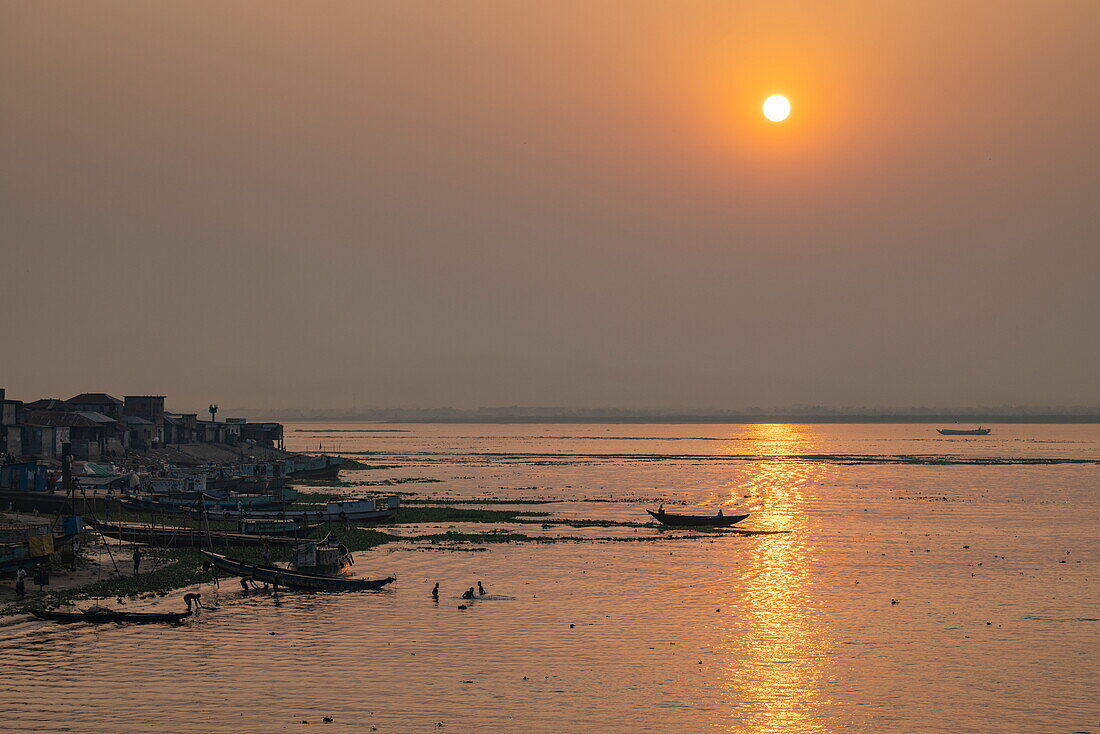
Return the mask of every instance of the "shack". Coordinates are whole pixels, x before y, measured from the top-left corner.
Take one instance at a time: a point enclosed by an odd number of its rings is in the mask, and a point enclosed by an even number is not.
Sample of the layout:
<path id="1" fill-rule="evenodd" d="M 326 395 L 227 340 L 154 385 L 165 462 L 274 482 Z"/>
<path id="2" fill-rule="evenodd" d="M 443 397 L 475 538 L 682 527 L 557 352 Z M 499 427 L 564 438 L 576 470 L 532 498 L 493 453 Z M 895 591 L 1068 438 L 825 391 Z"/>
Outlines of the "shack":
<path id="1" fill-rule="evenodd" d="M 17 463 L 0 465 L 0 489 L 11 489 L 33 491 L 48 491 L 48 467 L 36 462 Z"/>

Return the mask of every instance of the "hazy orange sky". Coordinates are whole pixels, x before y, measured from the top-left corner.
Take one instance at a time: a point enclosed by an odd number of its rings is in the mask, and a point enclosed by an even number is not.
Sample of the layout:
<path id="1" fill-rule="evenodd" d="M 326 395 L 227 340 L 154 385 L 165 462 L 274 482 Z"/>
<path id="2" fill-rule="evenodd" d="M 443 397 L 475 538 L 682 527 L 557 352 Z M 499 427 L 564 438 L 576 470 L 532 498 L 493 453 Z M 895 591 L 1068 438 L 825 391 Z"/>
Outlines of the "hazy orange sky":
<path id="1" fill-rule="evenodd" d="M 206 405 L 302 407 L 530 405 L 735 408 L 744 406 L 1100 404 L 1100 90 L 1100 2 L 679 2 L 673 3 L 7 2 L 0 7 L 0 383 L 15 398 L 62 397 L 84 390 L 167 393 L 178 408 Z M 759 104 L 772 92 L 788 95 L 795 111 L 782 125 L 764 121 Z"/>

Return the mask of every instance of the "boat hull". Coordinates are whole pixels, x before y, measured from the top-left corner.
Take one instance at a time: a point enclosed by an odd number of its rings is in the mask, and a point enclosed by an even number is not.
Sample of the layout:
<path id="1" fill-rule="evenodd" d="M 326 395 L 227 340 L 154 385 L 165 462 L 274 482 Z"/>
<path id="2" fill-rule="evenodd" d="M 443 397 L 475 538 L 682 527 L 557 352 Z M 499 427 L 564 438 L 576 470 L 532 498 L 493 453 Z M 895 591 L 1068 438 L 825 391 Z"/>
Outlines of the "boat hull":
<path id="1" fill-rule="evenodd" d="M 747 518 L 750 514 L 736 515 L 683 515 L 651 511 L 647 509 L 647 513 L 663 525 L 677 527 L 727 527 L 740 522 Z"/>
<path id="2" fill-rule="evenodd" d="M 338 591 L 379 590 L 396 580 L 392 577 L 378 580 L 330 577 L 293 571 L 279 567 L 250 563 L 207 551 L 202 551 L 203 556 L 219 569 L 231 575 L 249 577 L 261 582 L 276 584 L 281 587 L 317 591 Z"/>
<path id="3" fill-rule="evenodd" d="M 157 547 L 188 547 L 199 548 L 213 544 L 250 546 L 269 545 L 292 545 L 299 542 L 300 538 L 316 529 L 319 525 L 302 528 L 298 537 L 282 535 L 257 535 L 237 532 L 215 531 L 206 532 L 198 529 L 180 528 L 152 528 L 147 526 L 105 523 L 88 518 L 89 525 L 105 536 L 127 542 L 139 543 Z"/>
<path id="4" fill-rule="evenodd" d="M 980 428 L 978 429 L 967 430 L 953 429 L 937 429 L 938 433 L 947 436 L 980 436 L 989 435 L 992 429 L 984 428 Z"/>
<path id="5" fill-rule="evenodd" d="M 337 522 L 374 523 L 388 522 L 394 518 L 398 508 L 384 508 L 379 510 L 334 512 L 329 510 L 307 511 L 247 511 L 243 513 L 227 510 L 208 510 L 206 516 L 211 519 L 227 519 L 231 520 L 254 519 L 277 519 L 294 520 L 300 522 Z"/>
<path id="6" fill-rule="evenodd" d="M 109 612 L 96 612 L 90 613 L 78 612 L 74 613 L 45 610 L 30 609 L 29 612 L 36 617 L 43 620 L 66 623 L 134 623 L 138 624 L 157 623 L 178 623 L 191 616 L 191 612 L 171 613 L 161 613 Z"/>

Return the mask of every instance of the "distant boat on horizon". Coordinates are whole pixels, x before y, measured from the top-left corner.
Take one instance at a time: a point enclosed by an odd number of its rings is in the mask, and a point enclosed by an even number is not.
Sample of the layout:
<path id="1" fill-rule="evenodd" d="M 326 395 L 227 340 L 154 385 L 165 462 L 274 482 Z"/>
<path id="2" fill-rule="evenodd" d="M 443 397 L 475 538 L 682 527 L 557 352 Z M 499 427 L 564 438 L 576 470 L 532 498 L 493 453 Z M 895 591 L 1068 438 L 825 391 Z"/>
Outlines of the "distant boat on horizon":
<path id="1" fill-rule="evenodd" d="M 937 429 L 941 435 L 949 436 L 970 435 L 989 435 L 992 429 L 980 427 L 975 429 Z"/>

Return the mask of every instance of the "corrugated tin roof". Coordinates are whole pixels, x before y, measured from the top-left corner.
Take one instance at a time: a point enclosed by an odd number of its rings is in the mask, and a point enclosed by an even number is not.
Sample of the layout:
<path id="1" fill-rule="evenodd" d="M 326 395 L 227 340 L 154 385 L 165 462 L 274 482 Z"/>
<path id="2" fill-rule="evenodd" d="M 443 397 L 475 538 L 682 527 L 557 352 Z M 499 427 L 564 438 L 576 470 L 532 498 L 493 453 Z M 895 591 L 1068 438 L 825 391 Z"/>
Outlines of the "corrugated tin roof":
<path id="1" fill-rule="evenodd" d="M 97 423 L 117 423 L 116 419 L 110 417 L 99 412 L 87 411 L 82 411 L 77 414 Z"/>
<path id="2" fill-rule="evenodd" d="M 122 406 L 124 401 L 104 393 L 82 393 L 68 400 L 69 403 L 78 404 L 117 405 Z"/>
<path id="3" fill-rule="evenodd" d="M 63 400 L 57 399 L 40 399 L 24 405 L 24 409 L 35 411 L 68 411 L 75 410 L 75 406 Z"/>
<path id="4" fill-rule="evenodd" d="M 88 411 L 73 412 L 53 411 L 28 411 L 24 418 L 26 425 L 57 427 L 101 427 L 118 421 L 102 414 Z"/>

